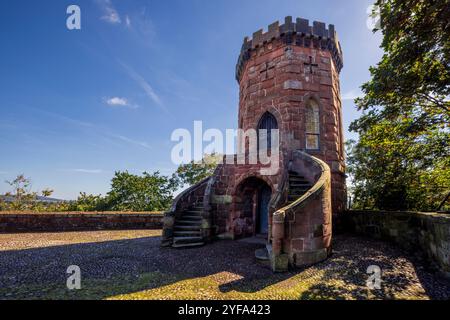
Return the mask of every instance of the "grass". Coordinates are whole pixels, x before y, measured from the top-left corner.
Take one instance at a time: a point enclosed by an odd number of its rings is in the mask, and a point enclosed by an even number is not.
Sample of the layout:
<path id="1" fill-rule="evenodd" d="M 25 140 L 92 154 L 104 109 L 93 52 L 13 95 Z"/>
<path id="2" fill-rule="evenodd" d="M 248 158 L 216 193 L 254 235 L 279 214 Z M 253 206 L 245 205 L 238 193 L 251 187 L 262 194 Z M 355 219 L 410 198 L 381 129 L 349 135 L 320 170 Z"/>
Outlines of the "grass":
<path id="1" fill-rule="evenodd" d="M 0 289 L 0 296 L 4 299 L 23 299 L 32 300 L 36 299 L 51 300 L 95 300 L 99 299 L 116 300 L 253 300 L 296 300 L 300 299 L 309 300 L 348 299 L 377 299 L 386 298 L 386 292 L 373 292 L 364 287 L 358 286 L 347 282 L 342 279 L 334 279 L 324 280 L 325 272 L 315 270 L 314 275 L 310 277 L 310 273 L 306 271 L 280 282 L 266 286 L 268 279 L 257 279 L 250 282 L 240 284 L 237 278 L 237 284 L 223 283 L 223 277 L 230 277 L 223 273 L 202 277 L 185 279 L 181 276 L 159 272 L 144 273 L 136 277 L 129 277 L 105 279 L 91 279 L 83 281 L 81 290 L 68 290 L 64 284 L 48 284 L 36 286 L 23 286 L 12 289 Z M 400 292 L 396 292 L 390 299 L 423 299 L 423 296 L 404 295 Z"/>

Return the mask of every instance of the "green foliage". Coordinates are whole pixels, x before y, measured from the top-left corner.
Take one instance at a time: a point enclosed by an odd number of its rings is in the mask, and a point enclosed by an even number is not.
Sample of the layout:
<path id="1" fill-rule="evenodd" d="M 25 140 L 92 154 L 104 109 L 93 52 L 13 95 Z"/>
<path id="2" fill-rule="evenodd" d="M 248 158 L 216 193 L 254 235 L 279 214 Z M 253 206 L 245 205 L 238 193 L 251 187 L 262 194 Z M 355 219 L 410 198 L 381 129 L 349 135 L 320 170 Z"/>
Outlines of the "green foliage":
<path id="1" fill-rule="evenodd" d="M 6 193 L 5 196 L 8 197 L 13 198 L 13 201 L 9 202 L 4 201 L 0 199 L 0 211 L 13 210 L 30 210 L 39 211 L 44 210 L 49 204 L 39 203 L 36 201 L 39 194 L 38 192 L 31 192 L 31 180 L 23 174 L 18 174 L 14 180 L 9 181 L 5 181 L 12 189 L 11 191 Z M 53 190 L 47 188 L 41 191 L 40 194 L 45 197 L 49 197 L 53 194 Z"/>
<path id="2" fill-rule="evenodd" d="M 144 172 L 142 176 L 134 175 L 127 172 L 116 172 L 112 182 L 111 190 L 107 196 L 111 210 L 126 211 L 159 211 L 167 209 L 171 204 L 173 192 L 178 188 L 178 182 L 176 178 L 164 176 L 157 172 L 151 174 Z"/>
<path id="3" fill-rule="evenodd" d="M 184 165 L 180 165 L 175 174 L 182 184 L 191 186 L 196 184 L 200 182 L 208 177 L 212 176 L 218 164 L 224 156 L 213 154 L 211 155 L 206 155 L 201 161 L 197 162 L 193 161 L 189 163 Z"/>
<path id="4" fill-rule="evenodd" d="M 79 211 L 83 212 L 94 211 L 108 211 L 109 207 L 108 199 L 99 195 L 92 195 L 82 192 L 81 192 L 76 201 L 70 203 L 68 210 L 71 211 Z"/>
<path id="5" fill-rule="evenodd" d="M 170 177 L 161 175 L 158 171 L 152 174 L 145 172 L 140 176 L 131 174 L 127 172 L 116 172 L 112 180 L 111 190 L 106 196 L 98 195 L 92 195 L 82 192 L 76 201 L 53 203 L 46 203 L 37 201 L 37 193 L 30 191 L 31 181 L 20 174 L 15 180 L 7 183 L 12 186 L 14 190 L 6 195 L 14 196 L 14 202 L 7 202 L 0 200 L 0 211 L 33 211 L 37 212 L 98 211 L 162 211 L 168 209 L 172 201 L 172 196 L 179 186 L 179 181 L 176 176 Z M 42 196 L 50 196 L 54 190 L 46 189 L 42 191 Z"/>
<path id="6" fill-rule="evenodd" d="M 352 180 L 352 190 L 354 198 L 354 207 L 361 208 L 426 210 L 435 210 L 450 190 L 450 101 L 450 37 L 448 0 L 420 1 L 379 0 L 375 3 L 381 10 L 381 30 L 384 37 L 382 45 L 385 53 L 380 63 L 370 69 L 372 79 L 361 87 L 365 95 L 355 101 L 363 115 L 351 125 L 350 129 L 360 134 L 359 142 L 348 142 L 348 170 Z"/>

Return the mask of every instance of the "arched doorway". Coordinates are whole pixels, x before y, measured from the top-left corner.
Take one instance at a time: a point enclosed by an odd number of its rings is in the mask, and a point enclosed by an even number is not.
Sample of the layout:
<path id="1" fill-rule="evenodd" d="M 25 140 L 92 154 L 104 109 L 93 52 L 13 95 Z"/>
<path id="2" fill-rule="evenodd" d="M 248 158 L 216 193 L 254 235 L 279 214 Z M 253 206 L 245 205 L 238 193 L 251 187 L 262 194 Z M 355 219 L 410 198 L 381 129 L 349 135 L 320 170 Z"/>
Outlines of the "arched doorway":
<path id="1" fill-rule="evenodd" d="M 262 179 L 255 177 L 249 177 L 239 184 L 236 190 L 235 205 L 235 209 L 238 214 L 235 223 L 235 235 L 238 237 L 252 237 L 256 235 L 262 235 L 267 236 L 269 229 L 269 205 L 272 193 L 271 187 Z"/>

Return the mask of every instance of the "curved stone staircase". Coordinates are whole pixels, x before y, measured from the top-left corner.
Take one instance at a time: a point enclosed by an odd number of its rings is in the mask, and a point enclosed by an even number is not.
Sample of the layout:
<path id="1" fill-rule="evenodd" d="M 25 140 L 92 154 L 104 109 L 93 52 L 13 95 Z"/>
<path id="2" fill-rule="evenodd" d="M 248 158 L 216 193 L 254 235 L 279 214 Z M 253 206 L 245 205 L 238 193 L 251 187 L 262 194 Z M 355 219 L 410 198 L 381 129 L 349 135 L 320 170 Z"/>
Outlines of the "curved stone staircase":
<path id="1" fill-rule="evenodd" d="M 289 175 L 288 196 L 288 200 L 286 204 L 289 205 L 293 203 L 299 199 L 302 196 L 310 189 L 312 188 L 312 184 L 305 179 L 307 178 L 305 178 L 296 172 L 292 171 L 289 171 Z"/>
<path id="2" fill-rule="evenodd" d="M 180 213 L 178 217 L 175 219 L 173 237 L 173 247 L 177 248 L 186 247 L 191 247 L 200 246 L 205 244 L 203 240 L 202 233 L 202 217 L 204 210 L 203 205 L 196 204 L 190 207 L 186 210 Z"/>

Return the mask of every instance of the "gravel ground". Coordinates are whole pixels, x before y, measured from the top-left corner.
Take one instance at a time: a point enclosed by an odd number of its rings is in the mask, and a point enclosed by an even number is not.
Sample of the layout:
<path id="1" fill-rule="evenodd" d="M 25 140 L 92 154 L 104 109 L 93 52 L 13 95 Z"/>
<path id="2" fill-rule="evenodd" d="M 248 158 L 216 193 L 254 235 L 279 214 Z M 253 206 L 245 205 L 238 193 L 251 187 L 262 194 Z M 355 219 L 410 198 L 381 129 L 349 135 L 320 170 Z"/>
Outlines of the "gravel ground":
<path id="1" fill-rule="evenodd" d="M 273 274 L 269 268 L 254 261 L 254 251 L 261 245 L 231 241 L 221 241 L 199 248 L 181 250 L 160 248 L 160 231 L 112 231 L 22 234 L 0 234 L 0 299 L 219 299 L 450 299 L 450 283 L 434 276 L 430 271 L 425 269 L 419 260 L 386 243 L 362 238 L 347 236 L 337 236 L 334 240 L 334 255 L 329 259 L 312 267 L 281 274 Z M 82 290 L 68 291 L 65 286 L 68 275 L 66 271 L 69 265 L 78 265 L 82 271 Z M 366 271 L 369 265 L 378 265 L 382 271 L 382 290 L 369 290 L 366 285 L 367 276 Z"/>

